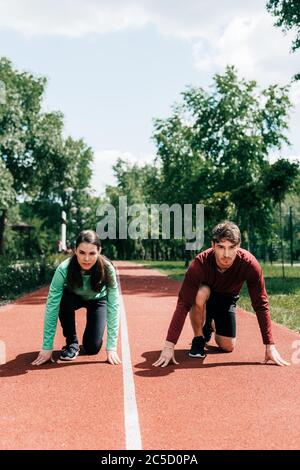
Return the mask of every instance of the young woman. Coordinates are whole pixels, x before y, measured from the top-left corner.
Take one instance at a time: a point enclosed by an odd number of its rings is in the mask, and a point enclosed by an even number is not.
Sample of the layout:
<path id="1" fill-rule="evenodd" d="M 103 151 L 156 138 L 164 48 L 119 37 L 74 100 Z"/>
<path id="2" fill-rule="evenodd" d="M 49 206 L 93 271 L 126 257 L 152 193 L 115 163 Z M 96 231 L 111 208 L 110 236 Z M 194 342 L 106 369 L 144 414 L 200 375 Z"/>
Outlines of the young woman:
<path id="1" fill-rule="evenodd" d="M 43 346 L 38 356 L 32 364 L 37 366 L 52 360 L 53 342 L 57 325 L 58 316 L 60 321 L 66 341 L 66 346 L 61 350 L 60 360 L 70 361 L 75 360 L 79 353 L 79 345 L 76 333 L 75 316 L 75 310 L 85 306 L 87 310 L 86 325 L 83 337 L 83 348 L 85 353 L 89 355 L 98 353 L 102 345 L 102 337 L 107 324 L 107 359 L 110 364 L 120 364 L 121 362 L 116 351 L 119 325 L 119 293 L 115 270 L 110 261 L 101 254 L 101 244 L 97 233 L 91 230 L 81 231 L 76 241 L 76 249 L 74 255 L 61 263 L 56 270 L 51 283 L 46 305 Z"/>

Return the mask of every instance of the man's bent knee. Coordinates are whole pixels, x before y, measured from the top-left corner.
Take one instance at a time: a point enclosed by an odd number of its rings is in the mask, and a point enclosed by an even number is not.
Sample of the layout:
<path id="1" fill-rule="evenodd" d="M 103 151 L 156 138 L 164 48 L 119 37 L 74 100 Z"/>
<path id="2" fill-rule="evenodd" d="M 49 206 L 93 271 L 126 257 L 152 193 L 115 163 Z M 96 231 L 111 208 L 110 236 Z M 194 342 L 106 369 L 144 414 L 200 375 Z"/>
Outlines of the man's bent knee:
<path id="1" fill-rule="evenodd" d="M 231 346 L 219 346 L 222 350 L 223 352 L 227 352 L 229 353 L 234 351 L 234 345 L 229 345 Z"/>
<path id="2" fill-rule="evenodd" d="M 215 335 L 215 340 L 217 344 L 222 350 L 222 351 L 230 353 L 231 351 L 232 353 L 235 347 L 236 339 L 237 338 L 223 337 L 225 336 Z"/>

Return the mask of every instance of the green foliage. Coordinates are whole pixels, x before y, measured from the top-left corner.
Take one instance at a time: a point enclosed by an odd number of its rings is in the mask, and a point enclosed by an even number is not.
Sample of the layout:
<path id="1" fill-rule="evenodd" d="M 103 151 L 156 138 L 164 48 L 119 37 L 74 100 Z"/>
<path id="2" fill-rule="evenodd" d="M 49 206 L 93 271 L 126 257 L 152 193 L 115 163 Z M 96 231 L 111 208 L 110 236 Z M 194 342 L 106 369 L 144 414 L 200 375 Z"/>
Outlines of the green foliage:
<path id="1" fill-rule="evenodd" d="M 62 259 L 58 256 L 45 259 L 40 257 L 35 259 L 14 261 L 10 258 L 6 258 L 2 257 L 0 267 L 0 302 L 14 298 L 22 293 L 30 291 L 42 285 L 49 283 L 57 266 Z"/>
<path id="2" fill-rule="evenodd" d="M 39 77 L 34 77 L 30 74 L 26 72 L 19 72 L 14 70 L 10 61 L 4 58 L 0 58 L 0 80 L 5 86 L 5 100 L 0 106 L 0 156 L 6 167 L 13 176 L 13 187 L 17 193 L 33 188 L 37 182 L 32 167 L 32 145 L 41 107 L 41 100 L 45 89 L 46 79 Z"/>
<path id="3" fill-rule="evenodd" d="M 117 187 L 109 186 L 106 189 L 106 199 L 100 202 L 105 203 L 111 203 L 116 210 L 117 220 L 119 219 L 119 197 L 126 196 L 128 205 L 136 204 L 142 204 L 155 203 L 158 198 L 159 171 L 156 165 L 149 165 L 147 164 L 140 166 L 136 164 L 131 165 L 130 163 L 122 159 L 118 159 L 117 163 L 113 166 L 114 172 L 118 182 Z M 146 255 L 145 250 L 152 250 L 152 240 L 145 240 L 119 239 L 119 228 L 117 223 L 117 240 L 104 240 L 103 243 L 104 252 L 108 257 L 112 256 L 113 259 L 117 257 L 123 259 L 141 257 Z M 128 216 L 129 224 L 133 217 Z"/>
<path id="4" fill-rule="evenodd" d="M 291 30 L 295 33 L 295 38 L 292 43 L 292 53 L 298 50 L 300 46 L 300 4 L 299 0 L 268 0 L 267 5 L 267 10 L 276 17 L 275 27 L 276 26 L 280 27 L 283 31 L 285 33 Z M 295 81 L 300 80 L 300 73 L 296 73 L 293 78 Z"/>
<path id="5" fill-rule="evenodd" d="M 288 87 L 270 86 L 262 91 L 258 89 L 256 82 L 239 79 L 234 67 L 228 66 L 223 76 L 217 73 L 214 77 L 214 85 L 211 94 L 201 88 L 189 87 L 183 94 L 183 103 L 174 107 L 173 115 L 165 120 L 159 119 L 154 122 L 154 133 L 153 137 L 157 147 L 158 158 L 161 163 L 161 173 L 159 194 L 162 200 L 169 203 L 176 202 L 205 203 L 205 227 L 210 227 L 220 220 L 228 217 L 238 222 L 250 248 L 250 231 L 253 239 L 256 233 L 267 235 L 270 230 L 273 208 L 271 199 L 264 189 L 264 174 L 269 169 L 268 156 L 270 150 L 280 149 L 283 143 L 288 143 L 286 135 L 288 113 L 291 106 L 288 96 Z"/>
<path id="6" fill-rule="evenodd" d="M 299 0 L 268 0 L 266 7 L 268 11 L 276 17 L 276 21 L 275 25 L 283 29 L 284 33 L 290 30 L 296 31 L 296 36 L 293 42 L 292 46 L 292 50 L 295 51 L 300 47 L 300 5 Z"/>
<path id="7" fill-rule="evenodd" d="M 280 159 L 269 167 L 265 174 L 265 185 L 266 189 L 271 195 L 275 203 L 282 202 L 286 194 L 294 189 L 297 183 L 297 179 L 299 176 L 299 164 L 297 163 L 291 162 L 285 159 Z"/>
<path id="8" fill-rule="evenodd" d="M 7 170 L 1 159 L 0 162 L 0 210 L 3 209 L 8 209 L 15 201 L 15 193 L 13 189 L 13 178 L 9 170 Z"/>
<path id="9" fill-rule="evenodd" d="M 82 228 L 94 228 L 96 224 L 94 210 L 100 201 L 92 193 L 90 186 L 92 172 L 91 167 L 93 152 L 82 139 L 63 138 L 63 114 L 59 112 L 42 113 L 41 107 L 47 79 L 41 77 L 37 77 L 27 72 L 20 72 L 14 69 L 12 63 L 3 57 L 0 61 L 0 81 L 5 87 L 5 97 L 0 100 L 0 254 L 4 252 L 4 242 L 7 238 L 4 231 L 8 229 L 9 215 L 8 208 L 15 202 L 15 198 L 20 201 L 20 214 L 17 222 L 24 221 L 36 227 L 30 239 L 7 236 L 19 245 L 17 251 L 21 256 L 27 252 L 38 253 L 42 252 L 47 253 L 53 251 L 60 236 L 60 227 L 61 211 L 65 209 L 68 219 L 68 236 L 71 242 Z"/>
<path id="10" fill-rule="evenodd" d="M 113 168 L 118 182 L 116 187 L 107 187 L 106 199 L 117 209 L 119 197 L 126 195 L 128 204 L 139 203 L 164 204 L 205 204 L 205 241 L 204 248 L 210 245 L 210 230 L 216 223 L 227 218 L 237 222 L 242 232 L 243 246 L 263 258 L 274 260 L 278 257 L 279 242 L 279 224 L 274 203 L 280 190 L 279 183 L 284 187 L 283 198 L 300 188 L 299 170 L 296 164 L 285 164 L 286 160 L 282 159 L 275 166 L 270 164 L 268 158 L 270 151 L 279 150 L 288 142 L 286 135 L 289 112 L 291 105 L 288 95 L 288 87 L 272 85 L 263 90 L 259 89 L 256 82 L 239 78 L 235 67 L 228 66 L 223 75 L 215 74 L 210 93 L 199 87 L 189 87 L 182 93 L 183 101 L 173 106 L 172 113 L 168 118 L 154 120 L 153 139 L 158 150 L 155 164 L 141 167 L 119 160 Z M 193 254 L 184 252 L 185 240 L 149 240 L 129 240 L 105 241 L 104 245 L 109 249 L 109 245 L 115 246 L 119 257 L 124 258 L 186 259 L 188 261 Z M 276 186 L 275 194 L 271 185 Z M 282 242 L 287 243 L 288 237 Z"/>

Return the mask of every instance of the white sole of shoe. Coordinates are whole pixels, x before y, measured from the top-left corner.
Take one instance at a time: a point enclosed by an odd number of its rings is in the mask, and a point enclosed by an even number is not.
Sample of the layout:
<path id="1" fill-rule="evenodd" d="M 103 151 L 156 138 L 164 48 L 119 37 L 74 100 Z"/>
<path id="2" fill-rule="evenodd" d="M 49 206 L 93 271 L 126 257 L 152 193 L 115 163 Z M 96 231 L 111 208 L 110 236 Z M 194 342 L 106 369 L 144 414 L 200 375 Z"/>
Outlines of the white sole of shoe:
<path id="1" fill-rule="evenodd" d="M 74 357 L 70 358 L 68 357 L 64 357 L 60 356 L 59 359 L 65 361 L 71 361 L 75 360 L 78 355 L 79 355 L 79 352 L 80 351 L 76 352 Z"/>
<path id="2" fill-rule="evenodd" d="M 206 356 L 206 354 L 203 355 L 199 354 L 193 354 L 189 353 L 190 358 L 191 357 L 200 358 L 205 358 Z"/>

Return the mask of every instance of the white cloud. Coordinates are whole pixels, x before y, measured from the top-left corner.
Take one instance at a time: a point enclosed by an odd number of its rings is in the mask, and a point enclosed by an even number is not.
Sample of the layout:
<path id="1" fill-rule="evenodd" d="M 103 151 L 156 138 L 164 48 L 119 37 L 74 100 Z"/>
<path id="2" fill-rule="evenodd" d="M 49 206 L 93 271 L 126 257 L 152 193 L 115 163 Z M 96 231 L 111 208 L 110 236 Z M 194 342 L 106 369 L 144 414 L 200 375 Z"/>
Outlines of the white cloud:
<path id="1" fill-rule="evenodd" d="M 113 4 L 108 1 L 85 0 L 0 0 L 0 29 L 10 29 L 26 35 L 61 35 L 69 37 L 78 37 L 93 33 L 104 33 L 120 31 L 130 28 L 141 28 L 148 20 L 142 8 L 139 7 L 138 3 L 124 2 L 121 0 L 114 0 Z"/>
<path id="2" fill-rule="evenodd" d="M 289 54 L 293 33 L 284 35 L 281 30 L 273 25 L 275 19 L 266 10 L 266 0 L 253 0 L 249 2 L 237 0 L 187 0 L 183 1 L 165 0 L 16 0 L 0 0 L 0 29 L 13 30 L 26 35 L 60 35 L 70 37 L 79 37 L 89 34 L 103 34 L 154 26 L 162 34 L 190 40 L 193 51 L 195 66 L 198 70 L 213 74 L 218 70 L 223 70 L 227 64 L 234 64 L 246 78 L 254 78 L 263 84 L 272 82 L 287 83 L 292 75 L 299 72 L 298 59 L 299 53 Z"/>
<path id="3" fill-rule="evenodd" d="M 245 77 L 254 78 L 264 84 L 272 82 L 287 83 L 292 75 L 299 72 L 298 59 L 299 54 L 289 54 L 293 33 L 284 35 L 281 30 L 273 25 L 275 19 L 266 10 L 266 0 L 253 0 L 249 2 L 237 0 L 188 0 L 182 1 L 164 0 L 15 0 L 0 0 L 0 29 L 13 30 L 26 35 L 61 35 L 69 37 L 79 37 L 89 34 L 103 34 L 135 29 L 140 29 L 150 25 L 155 27 L 162 34 L 190 40 L 193 51 L 195 66 L 198 70 L 213 73 L 229 64 L 234 64 Z"/>
<path id="4" fill-rule="evenodd" d="M 94 157 L 94 161 L 92 167 L 93 172 L 92 179 L 92 188 L 99 194 L 103 194 L 107 185 L 116 185 L 116 180 L 114 176 L 112 166 L 117 162 L 118 158 L 125 160 L 132 164 L 137 164 L 141 165 L 153 162 L 155 156 L 151 154 L 141 154 L 136 156 L 129 152 L 124 152 L 117 150 L 100 150 L 95 152 Z"/>
<path id="5" fill-rule="evenodd" d="M 89 34 L 104 34 L 132 30 L 141 30 L 147 27 L 155 28 L 160 34 L 189 41 L 193 51 L 195 68 L 204 73 L 200 76 L 209 79 L 215 72 L 223 72 L 226 65 L 231 64 L 236 66 L 241 76 L 257 80 L 260 85 L 265 86 L 271 83 L 287 84 L 293 75 L 300 71 L 299 51 L 293 54 L 289 53 L 291 46 L 293 34 L 284 35 L 281 30 L 273 25 L 274 19 L 266 10 L 266 0 L 184 0 L 26 0 L 0 0 L 0 30 L 14 31 L 27 36 L 46 35 L 73 37 L 82 37 Z M 127 156 L 131 162 L 136 159 L 130 154 L 111 150 L 96 152 L 94 186 L 104 188 L 105 184 L 113 181 L 111 165 L 120 156 Z M 292 115 L 291 127 L 290 131 L 294 144 L 299 149 L 300 141 L 298 126 L 300 115 L 300 85 L 294 84 L 291 91 L 292 102 L 297 106 Z"/>
<path id="6" fill-rule="evenodd" d="M 212 40 L 216 40 L 231 19 L 242 14 L 247 15 L 256 15 L 258 11 L 265 10 L 265 0 L 252 0 L 249 2 L 238 0 L 189 0 L 183 1 L 165 0 L 143 1 L 146 11 L 151 14 L 151 19 L 155 24 L 161 33 L 167 34 L 188 39 L 199 38 L 208 38 Z"/>
<path id="7" fill-rule="evenodd" d="M 42 34 L 76 37 L 92 33 L 105 33 L 140 28 L 146 25 L 154 25 L 161 33 L 183 38 L 208 37 L 217 37 L 226 24 L 235 16 L 241 13 L 252 14 L 265 8 L 265 0 L 252 0 L 248 2 L 237 0 L 189 0 L 182 1 L 166 0 L 39 0 L 0 0 L 0 29 L 11 29 L 27 35 Z"/>
<path id="8" fill-rule="evenodd" d="M 236 66 L 240 74 L 246 78 L 257 80 L 261 85 L 265 86 L 271 83 L 287 84 L 293 75 L 299 71 L 299 62 L 297 54 L 290 54 L 289 51 L 292 40 L 290 35 L 284 36 L 281 31 L 273 26 L 273 19 L 268 13 L 262 11 L 259 15 L 239 16 L 234 17 L 227 25 L 224 31 L 220 36 L 217 41 L 201 41 L 194 44 L 193 49 L 195 65 L 199 70 L 213 73 L 217 70 L 223 70 L 228 63 Z"/>
<path id="9" fill-rule="evenodd" d="M 272 83 L 278 83 L 282 85 L 288 84 L 294 74 L 300 72 L 299 59 L 299 53 L 289 53 L 293 35 L 283 35 L 281 31 L 273 26 L 273 20 L 265 11 L 259 15 L 237 16 L 231 20 L 217 41 L 198 41 L 193 47 L 195 65 L 198 70 L 212 75 L 218 71 L 222 73 L 227 64 L 231 64 L 237 67 L 239 75 L 249 79 L 255 79 L 259 86 L 265 87 Z M 294 106 L 290 114 L 289 129 L 287 133 L 289 140 L 293 143 L 293 147 L 284 146 L 280 154 L 292 159 L 292 154 L 300 145 L 298 128 L 300 116 L 300 82 L 295 82 L 291 85 L 290 98 Z M 278 158 L 278 150 L 275 158 Z"/>
<path id="10" fill-rule="evenodd" d="M 298 81 L 292 83 L 290 91 L 290 98 L 294 105 L 300 104 L 300 81 Z M 299 68 L 300 70 L 300 67 Z"/>

